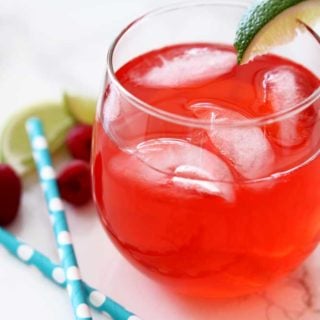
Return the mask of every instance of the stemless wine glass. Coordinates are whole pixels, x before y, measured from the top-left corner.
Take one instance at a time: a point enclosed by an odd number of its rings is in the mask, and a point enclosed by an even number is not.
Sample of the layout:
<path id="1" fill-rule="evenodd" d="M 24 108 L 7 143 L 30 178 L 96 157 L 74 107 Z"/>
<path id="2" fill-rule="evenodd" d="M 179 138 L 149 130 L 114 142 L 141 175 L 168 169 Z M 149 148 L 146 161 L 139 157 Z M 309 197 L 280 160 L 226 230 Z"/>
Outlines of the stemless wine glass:
<path id="1" fill-rule="evenodd" d="M 102 222 L 108 234 L 121 253 L 142 272 L 182 293 L 210 297 L 229 297 L 247 294 L 260 290 L 274 280 L 293 270 L 316 246 L 320 236 L 320 116 L 319 61 L 320 45 L 307 33 L 300 34 L 294 42 L 277 49 L 277 53 L 307 67 L 311 72 L 293 62 L 267 75 L 259 73 L 251 84 L 245 81 L 246 70 L 242 81 L 227 90 L 222 81 L 224 69 L 235 62 L 235 54 L 231 48 L 239 21 L 246 8 L 245 2 L 221 0 L 220 1 L 187 3 L 163 8 L 145 15 L 125 28 L 112 44 L 108 56 L 106 78 L 98 107 L 94 135 L 92 164 L 95 201 Z M 261 90 L 270 89 L 279 99 L 279 109 L 271 114 L 264 113 L 259 104 L 255 106 L 256 114 L 240 114 L 242 106 L 246 107 L 247 94 L 255 85 L 261 82 Z M 200 84 L 192 85 L 187 81 L 201 78 L 207 67 L 221 80 L 208 94 Z M 225 102 L 206 96 L 219 92 L 229 95 L 238 104 L 219 118 L 226 108 Z M 300 101 L 289 100 L 307 86 L 310 93 Z M 169 54 L 187 49 L 189 56 L 185 61 Z M 217 53 L 214 61 L 206 54 L 212 44 Z M 259 93 L 260 88 L 255 95 L 265 104 L 269 97 Z M 285 61 L 273 56 L 268 58 L 274 64 Z M 122 81 L 130 81 L 131 77 L 137 77 L 129 88 Z M 175 62 L 172 70 L 167 68 L 168 59 Z M 202 98 L 192 96 L 194 90 L 203 94 Z M 278 79 L 275 89 L 266 87 Z M 290 105 L 281 110 L 281 104 L 290 101 Z M 193 56 L 203 59 L 194 64 Z M 143 85 L 143 81 L 149 82 L 147 90 Z M 250 65 L 241 67 L 250 72 Z M 210 116 L 214 110 L 218 110 L 215 117 Z"/>

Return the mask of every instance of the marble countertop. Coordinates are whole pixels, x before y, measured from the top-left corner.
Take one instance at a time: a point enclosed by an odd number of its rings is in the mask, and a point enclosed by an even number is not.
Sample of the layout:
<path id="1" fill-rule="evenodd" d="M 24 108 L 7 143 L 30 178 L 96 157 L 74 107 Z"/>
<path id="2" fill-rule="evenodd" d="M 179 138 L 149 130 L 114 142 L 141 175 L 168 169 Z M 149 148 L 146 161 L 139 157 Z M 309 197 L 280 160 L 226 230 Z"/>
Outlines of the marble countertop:
<path id="1" fill-rule="evenodd" d="M 0 126 L 14 112 L 26 105 L 44 100 L 59 99 L 65 90 L 97 96 L 103 75 L 107 47 L 115 35 L 133 18 L 154 7 L 174 1 L 162 0 L 58 0 L 54 1 L 26 0 L 2 0 L 0 14 L 0 79 L 1 109 Z M 281 320 L 320 320 L 320 250 L 316 251 L 295 273 L 271 287 L 262 294 L 228 301 L 214 301 L 182 297 L 168 291 L 139 273 L 120 256 L 106 236 L 94 212 L 93 205 L 76 212 L 68 206 L 68 216 L 83 275 L 87 282 L 109 295 L 146 320 Z M 73 319 L 66 293 L 45 280 L 38 272 L 23 265 L 12 258 L 0 246 L 0 318 L 13 320 L 20 319 L 46 320 Z M 25 187 L 20 216 L 10 229 L 14 233 L 51 257 L 57 259 L 55 244 L 47 217 L 45 206 L 39 186 L 32 180 L 25 182 Z M 93 319 L 106 319 L 95 313 Z"/>

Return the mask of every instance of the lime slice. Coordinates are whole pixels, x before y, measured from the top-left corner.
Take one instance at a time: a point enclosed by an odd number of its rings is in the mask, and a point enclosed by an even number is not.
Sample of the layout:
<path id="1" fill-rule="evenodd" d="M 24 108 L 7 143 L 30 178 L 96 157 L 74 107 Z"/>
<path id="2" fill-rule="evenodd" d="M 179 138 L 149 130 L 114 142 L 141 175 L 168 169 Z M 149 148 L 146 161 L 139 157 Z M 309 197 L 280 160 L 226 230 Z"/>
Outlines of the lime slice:
<path id="1" fill-rule="evenodd" d="M 66 93 L 64 95 L 64 103 L 67 110 L 74 118 L 76 121 L 82 123 L 92 125 L 95 119 L 96 107 L 96 101 L 93 99 L 85 97 L 75 96 L 70 95 Z"/>
<path id="2" fill-rule="evenodd" d="M 8 163 L 14 167 L 18 174 L 24 175 L 30 172 L 34 167 L 31 150 L 25 127 L 25 123 L 27 119 L 34 116 L 40 118 L 43 122 L 45 131 L 51 152 L 57 151 L 60 147 L 64 145 L 65 140 L 65 136 L 69 128 L 73 126 L 74 121 L 66 111 L 62 105 L 58 103 L 45 103 L 29 107 L 14 115 L 8 121 L 2 133 L 0 142 L 1 158 L 2 161 Z"/>
<path id="3" fill-rule="evenodd" d="M 293 40 L 296 35 L 298 30 L 306 30 L 305 26 L 301 22 L 309 26 L 314 26 L 316 22 L 320 21 L 320 0 L 264 0 L 257 1 L 249 9 L 242 19 L 238 28 L 234 45 L 238 52 L 238 62 L 242 64 L 246 63 L 256 56 L 265 53 L 275 46 L 284 44 Z"/>

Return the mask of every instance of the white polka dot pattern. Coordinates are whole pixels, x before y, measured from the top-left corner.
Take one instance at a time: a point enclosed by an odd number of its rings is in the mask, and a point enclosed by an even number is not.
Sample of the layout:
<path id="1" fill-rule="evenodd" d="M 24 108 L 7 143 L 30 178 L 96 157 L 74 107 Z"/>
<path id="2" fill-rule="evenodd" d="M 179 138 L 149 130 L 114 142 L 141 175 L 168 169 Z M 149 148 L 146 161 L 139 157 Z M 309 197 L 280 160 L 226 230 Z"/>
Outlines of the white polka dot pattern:
<path id="1" fill-rule="evenodd" d="M 69 294 L 73 303 L 75 312 L 79 304 L 87 304 L 79 299 L 75 300 L 79 297 L 78 287 L 79 283 L 73 281 L 68 283 L 63 282 L 66 278 L 62 267 L 55 264 L 46 256 L 40 252 L 23 243 L 11 233 L 4 229 L 0 228 L 0 252 L 3 250 L 10 253 L 17 258 L 22 259 L 19 257 L 22 256 L 26 259 L 29 258 L 29 261 L 22 261 L 27 264 L 32 268 L 39 271 L 50 280 L 61 286 L 66 285 Z M 86 299 L 89 301 L 93 308 L 105 315 L 107 319 L 112 320 L 109 313 L 117 313 L 122 320 L 139 320 L 139 318 L 135 316 L 130 316 L 127 310 L 117 303 L 113 304 L 106 303 L 100 304 L 108 298 L 103 296 L 103 294 L 85 284 L 86 289 L 85 292 Z M 20 256 L 19 256 L 18 252 L 20 252 Z"/>
<path id="2" fill-rule="evenodd" d="M 71 281 L 75 280 L 79 280 L 80 278 L 80 273 L 78 268 L 74 266 L 73 267 L 69 267 L 67 270 L 67 276 L 68 280 L 72 280 Z"/>
<path id="3" fill-rule="evenodd" d="M 43 125 L 40 119 L 36 118 L 27 119 L 27 130 L 36 166 L 43 188 L 53 226 L 53 230 L 60 250 L 59 255 L 64 267 L 56 266 L 44 272 L 50 279 L 61 285 L 66 284 L 69 290 L 74 313 L 77 320 L 82 319 L 92 320 L 89 308 L 86 301 L 86 292 L 83 287 L 81 280 L 76 258 L 73 250 L 67 221 L 65 215 L 63 203 L 59 194 L 59 188 L 54 169 L 53 170 L 52 161 L 47 141 L 45 137 Z M 30 259 L 30 250 L 20 249 L 20 254 L 23 259 Z M 35 262 L 39 257 L 39 253 L 35 253 L 31 263 Z"/>
<path id="4" fill-rule="evenodd" d="M 52 273 L 52 277 L 54 280 L 55 281 L 60 284 L 64 283 L 66 279 L 65 276 L 64 270 L 60 267 L 58 267 L 54 269 Z"/>
<path id="5" fill-rule="evenodd" d="M 24 261 L 29 261 L 33 255 L 34 254 L 34 250 L 30 247 L 26 245 L 22 245 L 18 247 L 17 254 L 21 260 L 22 259 Z"/>
<path id="6" fill-rule="evenodd" d="M 105 296 L 101 293 L 97 291 L 92 291 L 94 292 L 91 292 L 89 297 L 90 301 L 91 304 L 96 307 L 100 307 L 105 301 Z"/>
<path id="7" fill-rule="evenodd" d="M 50 166 L 45 166 L 41 169 L 40 174 L 41 178 L 44 180 L 51 180 L 55 178 L 55 173 L 52 167 Z"/>
<path id="8" fill-rule="evenodd" d="M 47 148 L 48 147 L 46 139 L 42 136 L 37 136 L 39 137 L 35 137 L 32 143 L 34 149 L 38 150 L 42 150 Z"/>
<path id="9" fill-rule="evenodd" d="M 57 198 L 52 198 L 49 202 L 49 208 L 51 212 L 54 212 L 63 211 L 64 207 L 63 209 L 63 201 L 62 203 L 61 199 Z"/>
<path id="10" fill-rule="evenodd" d="M 76 310 L 76 313 L 79 318 L 89 318 L 90 316 L 90 311 L 88 305 L 84 304 L 80 304 L 80 306 L 79 304 Z"/>
<path id="11" fill-rule="evenodd" d="M 71 238 L 71 236 L 69 232 L 67 231 L 61 231 L 58 235 L 58 243 L 61 245 L 70 245 L 72 243 Z"/>

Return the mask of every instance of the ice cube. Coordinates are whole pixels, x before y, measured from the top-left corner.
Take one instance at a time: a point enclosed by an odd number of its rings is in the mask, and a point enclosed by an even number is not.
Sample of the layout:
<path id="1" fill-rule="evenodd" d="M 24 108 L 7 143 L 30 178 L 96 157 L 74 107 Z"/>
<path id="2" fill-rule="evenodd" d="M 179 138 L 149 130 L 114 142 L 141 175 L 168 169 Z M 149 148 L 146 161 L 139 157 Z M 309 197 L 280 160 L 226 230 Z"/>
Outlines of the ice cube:
<path id="1" fill-rule="evenodd" d="M 212 143 L 219 151 L 224 156 L 229 160 L 238 173 L 244 177 L 250 179 L 254 179 L 263 177 L 271 173 L 273 166 L 275 156 L 271 145 L 261 129 L 255 126 L 245 127 L 241 127 L 221 126 L 215 125 L 215 121 L 219 119 L 237 120 L 246 119 L 246 117 L 235 111 L 217 106 L 210 103 L 192 104 L 190 108 L 198 118 L 212 120 L 212 125 L 211 129 L 208 133 Z"/>
<path id="2" fill-rule="evenodd" d="M 194 166 L 186 165 L 181 165 L 173 172 L 177 175 L 172 178 L 172 180 L 175 184 L 188 189 L 194 189 L 200 192 L 211 194 L 215 195 L 220 193 L 220 189 L 215 182 L 210 181 L 211 177 L 208 172 L 200 168 Z"/>
<path id="3" fill-rule="evenodd" d="M 230 202 L 234 200 L 233 177 L 229 168 L 219 157 L 212 153 L 197 146 L 191 144 L 186 141 L 178 139 L 163 138 L 149 140 L 138 145 L 132 156 L 136 157 L 142 161 L 145 165 L 130 169 L 135 172 L 134 175 L 143 175 L 144 179 L 150 180 L 154 183 L 159 183 L 159 172 L 164 173 L 167 178 L 166 184 L 169 181 L 178 187 L 201 193 L 211 194 L 225 199 Z M 151 168 L 154 172 L 150 172 Z"/>
<path id="4" fill-rule="evenodd" d="M 300 77 L 302 76 L 301 72 L 293 67 L 287 66 L 282 66 L 271 70 L 267 72 L 264 76 L 263 85 L 265 92 L 265 96 L 266 100 L 272 102 L 273 111 L 282 111 L 293 107 L 300 102 L 302 102 L 306 98 L 312 93 L 314 89 L 310 88 L 310 84 L 306 80 L 308 80 Z"/>
<path id="5" fill-rule="evenodd" d="M 283 67 L 278 67 L 265 73 L 263 81 L 264 99 L 270 114 L 291 109 L 300 103 L 310 95 L 317 88 L 318 83 L 313 84 L 303 73 L 296 68 L 288 66 L 281 66 Z M 291 115 L 286 119 L 272 125 L 267 128 L 270 137 L 278 144 L 284 147 L 295 147 L 304 144 L 310 136 L 316 123 L 317 115 L 316 110 L 312 107 L 309 108 L 295 115 Z"/>
<path id="6" fill-rule="evenodd" d="M 161 61 L 147 72 L 141 75 L 134 73 L 132 75 L 133 80 L 142 85 L 154 87 L 173 87 L 186 86 L 186 85 L 210 78 L 215 78 L 228 72 L 236 66 L 236 53 L 229 51 L 223 51 L 218 49 L 206 48 L 190 48 L 185 50 L 175 57 L 160 56 Z"/>

